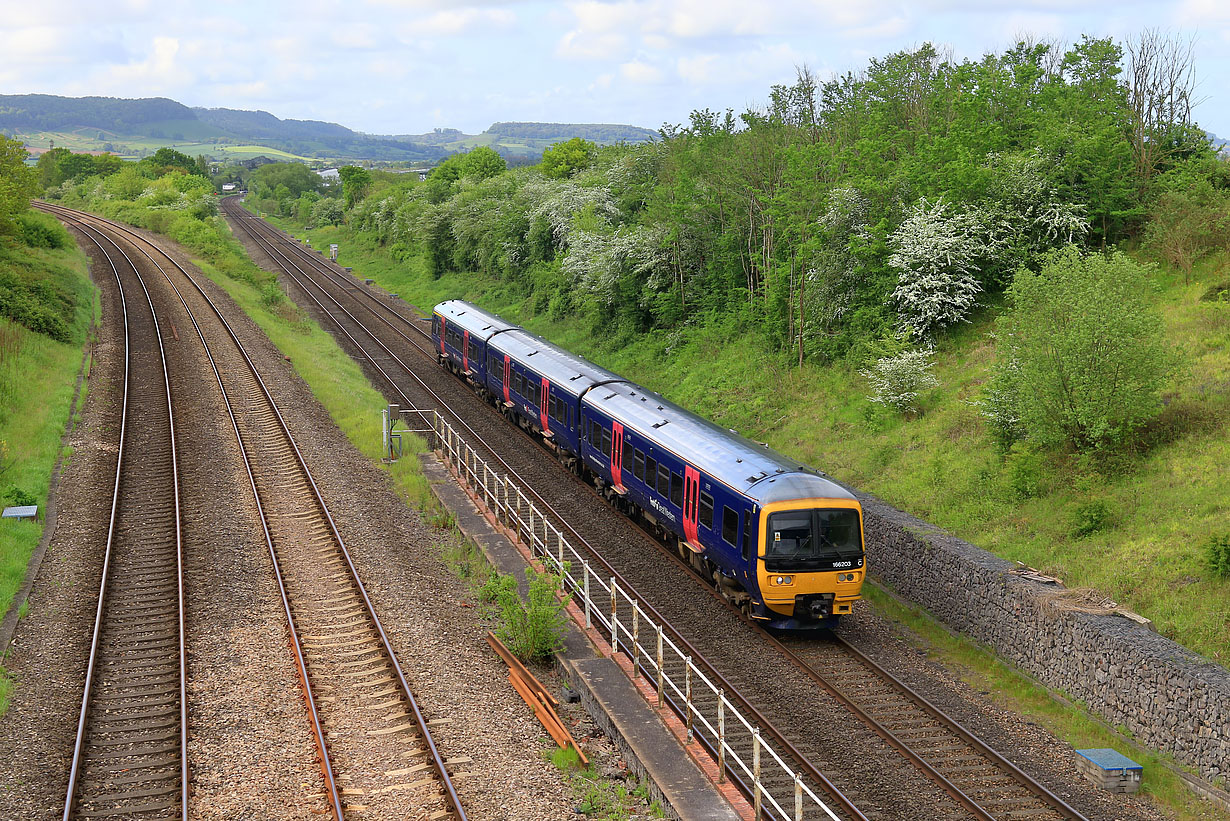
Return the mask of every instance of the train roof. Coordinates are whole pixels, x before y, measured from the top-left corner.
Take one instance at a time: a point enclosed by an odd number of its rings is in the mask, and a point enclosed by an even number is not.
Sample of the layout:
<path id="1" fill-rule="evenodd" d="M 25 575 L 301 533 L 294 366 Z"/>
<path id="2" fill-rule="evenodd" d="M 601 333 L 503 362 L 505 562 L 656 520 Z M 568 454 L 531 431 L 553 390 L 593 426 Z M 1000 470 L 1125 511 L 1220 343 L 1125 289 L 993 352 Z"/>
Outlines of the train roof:
<path id="1" fill-rule="evenodd" d="M 577 396 L 582 395 L 587 389 L 596 385 L 619 382 L 625 382 L 624 378 L 523 329 L 518 328 L 501 334 L 490 341 L 491 347 L 495 350 L 509 355 L 548 379 L 555 385 Z"/>
<path id="2" fill-rule="evenodd" d="M 500 317 L 462 300 L 449 300 L 435 305 L 434 311 L 442 316 L 447 322 L 458 326 L 474 335 L 478 335 L 485 341 L 496 333 L 519 328 Z"/>
<path id="3" fill-rule="evenodd" d="M 586 402 L 621 421 L 625 425 L 656 444 L 680 455 L 687 454 L 686 460 L 703 472 L 762 504 L 793 498 L 836 498 L 854 500 L 854 495 L 848 489 L 804 464 L 705 419 L 634 383 L 623 382 L 599 386 L 584 397 Z"/>

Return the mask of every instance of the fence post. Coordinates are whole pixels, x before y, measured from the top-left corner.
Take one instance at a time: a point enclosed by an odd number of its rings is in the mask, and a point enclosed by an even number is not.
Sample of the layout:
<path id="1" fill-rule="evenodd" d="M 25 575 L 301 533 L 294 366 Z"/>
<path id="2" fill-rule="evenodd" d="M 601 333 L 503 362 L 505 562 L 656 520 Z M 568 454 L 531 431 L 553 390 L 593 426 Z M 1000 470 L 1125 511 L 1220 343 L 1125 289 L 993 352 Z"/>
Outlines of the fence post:
<path id="1" fill-rule="evenodd" d="M 585 626 L 588 630 L 592 625 L 591 610 L 592 602 L 590 594 L 590 568 L 587 560 L 583 561 L 584 581 L 584 596 Z"/>
<path id="2" fill-rule="evenodd" d="M 657 625 L 657 704 L 658 708 L 662 708 L 664 701 L 664 652 L 663 629 L 661 625 Z"/>
<path id="3" fill-rule="evenodd" d="M 762 794 L 761 771 L 761 743 L 760 730 L 757 726 L 753 732 L 753 766 L 754 798 L 753 802 L 754 818 L 758 821 L 762 818 Z"/>
<path id="4" fill-rule="evenodd" d="M 611 577 L 610 581 L 611 609 L 612 656 L 619 652 L 618 641 L 617 604 L 617 590 L 615 577 Z"/>
<path id="5" fill-rule="evenodd" d="M 719 689 L 718 714 L 718 779 L 719 783 L 725 783 L 725 758 L 726 754 L 725 733 L 725 700 L 724 689 Z"/>
<path id="6" fill-rule="evenodd" d="M 632 602 L 632 663 L 633 669 L 632 673 L 634 680 L 638 672 L 639 654 L 639 647 L 638 643 L 639 635 L 639 605 L 634 599 Z"/>
<path id="7" fill-rule="evenodd" d="M 801 774 L 796 772 L 794 777 L 795 795 L 795 821 L 802 821 L 803 817 L 803 794 L 802 789 Z"/>
<path id="8" fill-rule="evenodd" d="M 692 703 L 692 658 L 689 654 L 686 658 L 685 675 L 685 712 L 686 734 L 686 743 L 690 744 L 693 740 L 694 731 L 693 726 Z"/>

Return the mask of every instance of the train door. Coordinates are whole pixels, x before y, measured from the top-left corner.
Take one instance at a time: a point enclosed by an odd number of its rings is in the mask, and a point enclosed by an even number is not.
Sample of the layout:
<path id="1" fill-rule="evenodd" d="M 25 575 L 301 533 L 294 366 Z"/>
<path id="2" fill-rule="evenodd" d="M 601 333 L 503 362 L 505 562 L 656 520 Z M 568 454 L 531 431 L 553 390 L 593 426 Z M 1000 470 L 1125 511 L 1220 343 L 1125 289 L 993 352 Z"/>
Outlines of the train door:
<path id="1" fill-rule="evenodd" d="M 699 472 L 695 468 L 685 464 L 684 472 L 683 517 L 684 535 L 692 550 L 699 552 L 701 548 L 698 533 Z"/>
<path id="2" fill-rule="evenodd" d="M 468 359 L 470 334 L 468 330 L 463 331 L 462 353 L 463 363 L 463 370 L 468 373 L 469 371 Z"/>
<path id="3" fill-rule="evenodd" d="M 544 436 L 550 436 L 549 417 L 548 411 L 549 407 L 550 389 L 550 381 L 545 377 L 541 377 L 541 383 L 542 387 L 539 400 L 540 422 Z"/>
<path id="4" fill-rule="evenodd" d="M 445 338 L 447 326 L 447 321 L 442 317 L 440 317 L 439 329 L 440 351 L 441 356 L 446 356 L 445 343 Z"/>
<path id="5" fill-rule="evenodd" d="M 613 484 L 616 490 L 622 493 L 626 491 L 622 483 L 622 456 L 624 444 L 624 429 L 621 423 L 617 421 L 612 421 L 612 443 L 610 457 L 610 467 Z"/>
<path id="6" fill-rule="evenodd" d="M 503 398 L 506 403 L 511 403 L 510 395 L 511 373 L 510 360 L 510 356 L 506 354 L 503 361 Z"/>

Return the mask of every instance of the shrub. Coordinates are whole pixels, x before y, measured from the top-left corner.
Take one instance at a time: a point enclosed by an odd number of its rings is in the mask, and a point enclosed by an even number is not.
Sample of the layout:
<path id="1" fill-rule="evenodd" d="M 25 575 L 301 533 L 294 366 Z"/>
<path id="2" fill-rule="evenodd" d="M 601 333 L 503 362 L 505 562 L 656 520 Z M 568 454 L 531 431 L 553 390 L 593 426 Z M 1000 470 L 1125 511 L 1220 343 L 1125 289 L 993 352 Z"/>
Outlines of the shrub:
<path id="1" fill-rule="evenodd" d="M 516 580 L 512 575 L 501 575 L 492 579 L 484 588 L 484 596 L 493 598 L 500 611 L 503 623 L 495 633 L 516 656 L 525 660 L 538 660 L 548 658 L 563 647 L 562 639 L 567 617 L 563 611 L 571 596 L 559 597 L 561 589 L 559 577 L 548 573 L 538 573 L 527 567 L 525 572 L 529 587 L 527 601 L 523 602 L 518 592 Z"/>
<path id="2" fill-rule="evenodd" d="M 868 397 L 870 402 L 892 407 L 901 412 L 916 410 L 916 401 L 921 391 L 935 387 L 940 383 L 932 373 L 934 365 L 932 358 L 933 350 L 929 347 L 904 351 L 894 355 L 877 359 L 872 367 L 859 373 L 871 382 L 873 394 Z"/>
<path id="3" fill-rule="evenodd" d="M 5 498 L 12 506 L 28 506 L 37 504 L 38 500 L 36 496 L 28 492 L 13 485 L 10 485 L 5 494 Z"/>
<path id="4" fill-rule="evenodd" d="M 17 216 L 18 233 L 20 238 L 27 246 L 54 249 L 62 249 L 70 246 L 72 241 L 66 229 L 55 219 L 51 216 L 33 211 Z"/>
<path id="5" fill-rule="evenodd" d="M 1210 537 L 1205 546 L 1207 561 L 1210 569 L 1215 576 L 1223 578 L 1230 577 L 1230 532 Z"/>
<path id="6" fill-rule="evenodd" d="M 1173 364 L 1165 345 L 1160 314 L 1145 296 L 1150 292 L 1149 269 L 1120 253 L 1083 255 L 1072 246 L 1050 255 L 1040 273 L 1019 269 L 1009 290 L 1010 310 L 997 321 L 998 358 L 983 401 L 993 422 L 999 420 L 1007 437 L 1025 437 L 1047 448 L 1070 444 L 1081 450 L 1108 451 L 1122 445 L 1160 410 L 1160 388 Z"/>
<path id="7" fill-rule="evenodd" d="M 1104 501 L 1099 499 L 1079 504 L 1073 512 L 1070 521 L 1070 534 L 1077 538 L 1085 538 L 1106 528 L 1110 523 L 1112 513 L 1108 504 Z"/>

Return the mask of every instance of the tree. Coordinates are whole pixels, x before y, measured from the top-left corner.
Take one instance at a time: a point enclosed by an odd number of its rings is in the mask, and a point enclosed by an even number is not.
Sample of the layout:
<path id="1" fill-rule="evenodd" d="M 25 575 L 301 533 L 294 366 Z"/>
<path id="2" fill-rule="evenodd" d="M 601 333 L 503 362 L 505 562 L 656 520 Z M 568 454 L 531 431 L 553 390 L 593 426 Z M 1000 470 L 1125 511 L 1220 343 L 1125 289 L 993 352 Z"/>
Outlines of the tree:
<path id="1" fill-rule="evenodd" d="M 44 190 L 58 185 L 63 182 L 65 178 L 61 168 L 61 162 L 72 154 L 67 148 L 51 148 L 40 155 L 36 164 L 37 178 L 38 183 Z"/>
<path id="2" fill-rule="evenodd" d="M 505 171 L 507 167 L 506 161 L 493 149 L 487 146 L 478 146 L 470 151 L 461 155 L 460 164 L 460 173 L 461 177 L 483 180 L 497 175 Z"/>
<path id="3" fill-rule="evenodd" d="M 965 319 L 982 288 L 978 281 L 978 260 L 989 252 L 984 229 L 977 213 L 949 213 L 949 205 L 941 199 L 932 204 L 924 197 L 919 200 L 910 214 L 889 240 L 894 252 L 888 263 L 900 273 L 893 299 L 899 307 L 901 326 L 920 338 Z"/>
<path id="4" fill-rule="evenodd" d="M 1106 450 L 1120 446 L 1160 409 L 1159 391 L 1171 368 L 1159 311 L 1146 298 L 1150 292 L 1149 269 L 1119 252 L 1083 256 L 1077 248 L 1071 247 L 1053 252 L 1039 273 L 1019 269 L 1008 292 L 1011 310 L 997 321 L 997 360 L 987 395 L 988 414 L 1004 428 L 1048 448 L 1069 444 L 1081 450 Z"/>
<path id="5" fill-rule="evenodd" d="M 326 197 L 315 203 L 312 209 L 312 219 L 315 224 L 320 225 L 324 224 L 337 225 L 341 223 L 344 217 L 344 213 L 341 201 L 331 197 Z"/>
<path id="6" fill-rule="evenodd" d="M 350 209 L 365 196 L 372 183 L 371 173 L 367 169 L 357 166 L 343 166 L 338 169 L 339 176 L 342 182 L 343 196 L 346 208 Z"/>
<path id="7" fill-rule="evenodd" d="M 541 165 L 542 171 L 546 176 L 557 179 L 563 179 L 571 176 L 578 171 L 589 167 L 597 151 L 597 145 L 577 137 L 564 142 L 556 143 L 544 150 Z"/>
<path id="8" fill-rule="evenodd" d="M 30 199 L 37 193 L 38 185 L 34 171 L 25 165 L 27 152 L 22 141 L 0 136 L 0 234 L 12 234 L 16 228 L 16 218 L 28 210 Z"/>

